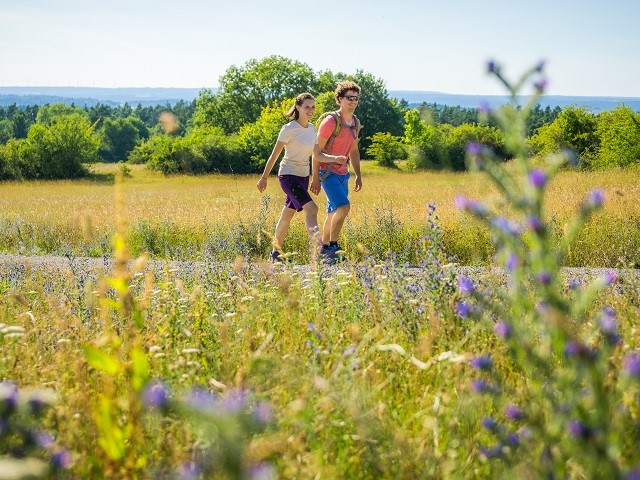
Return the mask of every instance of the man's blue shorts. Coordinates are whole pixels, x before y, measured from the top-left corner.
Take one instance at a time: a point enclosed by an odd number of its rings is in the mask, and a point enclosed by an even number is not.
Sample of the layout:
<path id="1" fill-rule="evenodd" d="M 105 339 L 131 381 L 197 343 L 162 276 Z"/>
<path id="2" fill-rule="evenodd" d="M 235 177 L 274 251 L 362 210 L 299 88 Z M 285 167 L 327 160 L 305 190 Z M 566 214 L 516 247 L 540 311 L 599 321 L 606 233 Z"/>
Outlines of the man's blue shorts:
<path id="1" fill-rule="evenodd" d="M 349 173 L 342 175 L 336 174 L 332 172 L 327 177 L 322 180 L 321 185 L 327 198 L 327 212 L 332 212 L 342 206 L 350 204 L 348 197 L 348 181 L 350 177 Z M 323 178 L 324 170 L 320 170 L 320 177 Z"/>

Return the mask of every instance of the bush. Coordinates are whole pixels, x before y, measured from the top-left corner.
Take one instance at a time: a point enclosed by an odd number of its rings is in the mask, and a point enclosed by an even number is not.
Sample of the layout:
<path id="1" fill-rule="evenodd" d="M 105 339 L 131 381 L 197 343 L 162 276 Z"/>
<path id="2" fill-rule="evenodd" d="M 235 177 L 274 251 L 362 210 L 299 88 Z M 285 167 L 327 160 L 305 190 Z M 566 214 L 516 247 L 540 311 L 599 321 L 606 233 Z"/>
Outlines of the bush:
<path id="1" fill-rule="evenodd" d="M 92 163 L 98 160 L 98 150 L 99 140 L 94 132 L 94 128 L 85 116 L 77 113 L 59 115 L 49 123 L 32 125 L 26 139 L 8 147 L 10 162 L 13 167 L 14 175 L 18 173 L 24 178 L 47 179 L 77 178 L 83 176 L 87 173 L 84 164 Z"/>
<path id="2" fill-rule="evenodd" d="M 622 105 L 611 111 L 603 112 L 598 116 L 597 127 L 597 134 L 599 141 L 599 147 L 597 155 L 592 162 L 591 167 L 599 169 L 617 167 L 625 167 L 640 164 L 640 114 L 636 113 L 630 108 Z"/>
<path id="3" fill-rule="evenodd" d="M 599 147 L 599 141 L 596 132 L 598 122 L 595 116 L 584 108 L 568 107 L 552 123 L 540 127 L 530 139 L 529 144 L 534 155 L 548 155 L 563 150 L 569 150 L 575 152 L 582 166 L 590 165 Z"/>
<path id="4" fill-rule="evenodd" d="M 395 160 L 406 159 L 407 153 L 402 143 L 402 138 L 391 134 L 378 132 L 371 137 L 371 144 L 367 150 L 367 155 L 377 161 L 380 166 L 387 167 L 395 167 Z"/>

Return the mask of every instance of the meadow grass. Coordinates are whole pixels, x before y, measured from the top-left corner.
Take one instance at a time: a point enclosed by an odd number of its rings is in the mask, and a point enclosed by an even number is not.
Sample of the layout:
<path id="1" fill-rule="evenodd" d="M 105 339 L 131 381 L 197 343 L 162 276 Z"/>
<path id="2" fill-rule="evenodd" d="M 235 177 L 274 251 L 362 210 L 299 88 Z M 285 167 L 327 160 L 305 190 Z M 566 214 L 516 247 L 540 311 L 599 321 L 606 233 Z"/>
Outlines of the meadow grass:
<path id="1" fill-rule="evenodd" d="M 111 184 L 107 165 L 89 182 L 3 184 L 6 251 L 67 253 L 65 268 L 41 268 L 29 258 L 21 265 L 3 264 L 0 285 L 0 478 L 227 479 L 569 478 L 635 479 L 640 475 L 640 361 L 638 276 L 623 270 L 567 283 L 560 266 L 573 262 L 624 266 L 637 260 L 637 189 L 634 171 L 596 173 L 557 172 L 559 156 L 535 166 L 522 154 L 526 149 L 518 130 L 527 111 L 507 108 L 494 113 L 504 128 L 517 161 L 503 167 L 493 163 L 492 152 L 477 144 L 468 145 L 468 162 L 494 180 L 490 183 L 477 173 L 414 173 L 384 170 L 366 163 L 364 188 L 344 236 L 349 250 L 359 261 L 331 267 L 313 261 L 306 265 L 247 262 L 269 247 L 267 239 L 279 209 L 254 194 L 255 177 L 162 177 L 134 167 L 131 178 Z M 452 252 L 469 264 L 494 263 L 504 267 L 506 278 L 487 268 L 465 277 L 451 260 Z M 226 262 L 150 262 L 147 251 L 156 257 L 220 259 L 227 254 Z M 83 249 L 105 257 L 100 266 L 74 256 Z M 300 229 L 291 236 L 303 259 L 307 246 Z M 490 70 L 506 84 L 497 65 L 491 62 Z M 536 76 L 544 69 L 541 63 L 527 74 Z M 409 259 L 422 268 L 406 268 Z M 278 189 L 272 180 L 269 195 Z"/>
<path id="2" fill-rule="evenodd" d="M 394 261 L 378 262 L 369 257 L 356 269 L 301 269 L 297 267 L 250 266 L 239 260 L 234 264 L 192 264 L 190 269 L 146 266 L 145 258 L 130 264 L 121 242 L 120 251 L 106 268 L 90 269 L 79 262 L 61 270 L 35 269 L 28 264 L 5 271 L 0 286 L 0 378 L 56 392 L 58 399 L 41 424 L 70 455 L 66 470 L 56 470 L 51 475 L 66 478 L 502 478 L 519 462 L 526 473 L 532 452 L 517 450 L 509 461 L 488 463 L 481 450 L 492 434 L 479 426 L 484 416 L 501 414 L 497 400 L 469 392 L 476 374 L 467 364 L 479 354 L 492 354 L 496 371 L 511 384 L 511 402 L 527 405 L 527 378 L 509 361 L 508 348 L 476 321 L 456 314 L 456 304 L 465 298 L 456 289 L 456 273 L 442 266 L 446 260 L 439 251 L 423 252 L 424 259 L 431 258 L 420 275 L 412 275 Z M 589 312 L 595 314 L 603 304 L 615 307 L 624 341 L 619 352 L 637 348 L 638 283 L 621 277 L 617 288 L 604 291 Z M 161 381 L 167 400 L 158 400 L 143 388 L 151 378 Z M 256 418 L 260 404 L 269 405 L 261 428 L 248 427 L 245 418 Z M 630 468 L 636 456 L 634 441 L 618 453 Z M 489 274 L 476 278 L 477 288 L 495 289 L 496 279 Z M 226 406 L 240 391 L 243 396 L 243 411 Z M 574 325 L 578 335 L 591 335 L 592 323 Z M 573 479 L 590 477 L 576 464 Z M 145 411 L 145 402 L 159 407 Z M 213 456 L 217 463 L 204 469 Z M 46 458 L 46 450 L 32 455 Z"/>
<path id="3" fill-rule="evenodd" d="M 147 252 L 156 258 L 190 260 L 243 258 L 250 259 L 265 258 L 271 244 L 271 237 L 283 200 L 276 177 L 272 175 L 265 195 L 260 195 L 255 187 L 256 176 L 209 175 L 168 177 L 133 165 L 124 185 L 126 215 L 132 230 L 130 245 L 135 254 Z M 478 172 L 406 172 L 402 163 L 397 170 L 384 169 L 366 160 L 363 164 L 364 189 L 351 195 L 353 207 L 344 231 L 343 243 L 351 259 L 359 261 L 368 253 L 382 259 L 391 254 L 404 261 L 414 263 L 418 260 L 416 246 L 427 230 L 427 205 L 434 204 L 447 250 L 461 265 L 491 265 L 493 249 L 488 229 L 454 207 L 454 198 L 460 194 L 485 201 L 498 211 L 507 210 L 489 181 Z M 93 256 L 109 255 L 114 226 L 113 175 L 118 169 L 117 165 L 99 164 L 93 167 L 95 174 L 90 180 L 45 182 L 4 182 L 0 189 L 0 251 L 11 253 Z M 627 267 L 640 265 L 640 189 L 637 169 L 598 172 L 563 171 L 549 185 L 545 206 L 554 236 L 561 237 L 583 196 L 598 185 L 608 197 L 604 209 L 593 218 L 573 244 L 565 261 L 567 266 Z M 297 253 L 296 262 L 308 262 L 307 240 L 302 218 L 295 218 L 285 246 L 285 251 Z M 321 195 L 315 198 L 320 207 L 320 223 L 324 218 L 325 198 Z"/>

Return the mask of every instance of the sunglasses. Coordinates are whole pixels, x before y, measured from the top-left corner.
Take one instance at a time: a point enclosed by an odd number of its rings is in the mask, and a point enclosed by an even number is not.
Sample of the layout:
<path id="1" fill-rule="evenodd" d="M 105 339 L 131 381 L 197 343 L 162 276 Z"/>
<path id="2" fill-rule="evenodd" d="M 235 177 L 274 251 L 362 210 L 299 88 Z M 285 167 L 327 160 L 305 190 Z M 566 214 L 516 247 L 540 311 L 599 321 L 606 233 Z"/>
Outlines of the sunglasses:
<path id="1" fill-rule="evenodd" d="M 358 96 L 345 95 L 343 98 L 345 98 L 349 101 L 359 101 L 360 97 Z"/>

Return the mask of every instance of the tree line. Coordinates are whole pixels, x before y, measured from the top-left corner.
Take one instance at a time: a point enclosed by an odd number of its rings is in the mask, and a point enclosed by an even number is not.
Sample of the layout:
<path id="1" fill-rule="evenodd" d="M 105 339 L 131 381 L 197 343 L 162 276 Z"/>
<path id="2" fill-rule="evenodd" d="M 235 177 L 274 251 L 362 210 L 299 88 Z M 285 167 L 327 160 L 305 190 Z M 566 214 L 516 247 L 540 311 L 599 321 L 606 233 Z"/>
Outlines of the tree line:
<path id="1" fill-rule="evenodd" d="M 398 159 L 408 159 L 409 168 L 465 170 L 465 146 L 470 142 L 480 142 L 493 149 L 498 157 L 508 159 L 502 133 L 490 122 L 482 122 L 482 110 L 423 103 L 412 108 L 404 101 L 390 98 L 383 80 L 361 70 L 349 74 L 326 71 L 315 72 L 305 63 L 278 56 L 272 56 L 259 60 L 251 60 L 240 66 L 231 66 L 219 80 L 220 87 L 215 93 L 204 88 L 193 102 L 180 101 L 173 105 L 141 106 L 99 104 L 82 107 L 61 104 L 21 107 L 13 105 L 0 109 L 0 179 L 39 179 L 76 178 L 87 174 L 87 165 L 96 161 L 142 163 L 167 174 L 186 173 L 252 173 L 261 171 L 281 127 L 286 121 L 283 114 L 298 93 L 305 91 L 314 93 L 318 114 L 337 108 L 333 98 L 334 86 L 341 80 L 353 80 L 362 87 L 363 95 L 356 113 L 363 124 L 360 145 L 362 156 L 392 168 Z M 597 115 L 583 108 L 571 107 L 563 109 L 534 105 L 524 127 L 533 156 L 564 150 L 571 151 L 577 167 L 590 169 L 632 165 L 640 162 L 640 115 L 623 105 Z"/>

